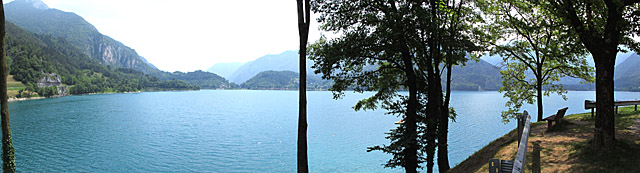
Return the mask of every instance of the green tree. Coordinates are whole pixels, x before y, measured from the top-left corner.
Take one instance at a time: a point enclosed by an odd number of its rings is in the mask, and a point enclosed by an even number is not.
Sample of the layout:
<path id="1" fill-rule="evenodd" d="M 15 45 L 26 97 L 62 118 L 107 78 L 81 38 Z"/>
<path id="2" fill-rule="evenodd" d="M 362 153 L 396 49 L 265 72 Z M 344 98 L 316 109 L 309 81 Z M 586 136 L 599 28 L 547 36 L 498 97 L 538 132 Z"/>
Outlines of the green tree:
<path id="1" fill-rule="evenodd" d="M 481 21 L 480 13 L 474 11 L 474 5 L 471 1 L 463 0 L 450 0 L 446 1 L 431 1 L 432 5 L 438 4 L 435 12 L 432 10 L 433 17 L 431 23 L 437 23 L 438 28 L 432 34 L 432 40 L 436 41 L 429 44 L 429 50 L 434 53 L 430 55 L 426 59 L 432 58 L 431 63 L 426 65 L 434 67 L 426 69 L 432 71 L 427 73 L 431 78 L 427 81 L 428 89 L 432 94 L 427 93 L 428 100 L 435 100 L 442 103 L 433 106 L 441 107 L 438 117 L 437 129 L 438 167 L 440 172 L 447 172 L 450 168 L 448 157 L 448 126 L 450 119 L 455 120 L 456 113 L 452 107 L 449 107 L 451 98 L 452 67 L 465 64 L 468 59 L 468 56 L 481 50 L 479 46 L 483 34 L 478 34 L 478 28 L 474 26 Z M 442 100 L 442 86 L 440 78 L 440 68 L 442 63 L 446 69 L 446 74 L 444 100 Z"/>
<path id="2" fill-rule="evenodd" d="M 298 132 L 297 155 L 297 171 L 304 173 L 308 172 L 307 142 L 307 117 L 306 80 L 306 62 L 307 44 L 309 32 L 310 22 L 310 4 L 309 0 L 297 0 L 298 23 L 299 37 L 299 58 L 300 64 L 299 68 L 300 72 L 299 93 L 299 109 Z"/>
<path id="3" fill-rule="evenodd" d="M 579 40 L 591 54 L 595 63 L 596 69 L 596 115 L 593 145 L 594 149 L 611 148 L 615 146 L 615 127 L 614 104 L 614 77 L 615 61 L 617 52 L 621 50 L 620 46 L 625 46 L 636 52 L 640 51 L 640 43 L 632 38 L 640 35 L 640 1 L 636 0 L 551 0 L 549 5 L 550 11 L 561 19 L 564 25 L 569 26 L 572 32 L 576 32 Z"/>
<path id="4" fill-rule="evenodd" d="M 443 96 L 441 78 L 441 70 L 443 63 L 450 69 L 452 65 L 463 64 L 466 60 L 466 52 L 478 50 L 476 45 L 470 41 L 477 34 L 471 22 L 478 21 L 480 17 L 473 10 L 471 1 L 417 1 L 399 0 L 393 1 L 371 0 L 352 1 L 336 0 L 316 0 L 312 9 L 321 15 L 318 20 L 323 24 L 322 29 L 343 34 L 339 38 L 331 39 L 323 38 L 311 46 L 311 57 L 315 62 L 316 72 L 321 72 L 324 79 L 331 79 L 335 82 L 331 90 L 334 91 L 334 98 L 341 98 L 343 90 L 352 89 L 358 92 L 369 91 L 377 91 L 373 96 L 360 101 L 353 107 L 357 110 L 382 108 L 388 110 L 388 114 L 400 116 L 404 122 L 387 134 L 392 143 L 388 145 L 370 147 L 368 151 L 379 150 L 393 155 L 393 159 L 389 160 L 385 167 L 404 167 L 407 172 L 415 172 L 420 163 L 426 162 L 427 172 L 433 172 L 436 144 L 438 148 L 438 163 L 443 173 L 449 169 L 447 146 L 448 121 L 454 112 L 449 110 L 450 90 Z M 397 94 L 401 90 L 408 90 L 408 94 Z M 449 72 L 448 85 L 451 80 Z M 369 68 L 374 65 L 378 68 Z"/>
<path id="5" fill-rule="evenodd" d="M 411 13 L 412 2 L 402 1 L 373 1 L 315 0 L 313 6 L 313 11 L 320 14 L 318 21 L 322 23 L 322 29 L 326 31 L 334 31 L 343 33 L 341 37 L 329 40 L 324 37 L 310 47 L 310 57 L 315 63 L 316 72 L 322 72 L 324 79 L 331 79 L 335 82 L 331 89 L 334 93 L 334 98 L 341 98 L 345 90 L 352 89 L 357 92 L 376 91 L 375 95 L 360 101 L 353 107 L 357 110 L 365 109 L 376 109 L 379 104 L 391 114 L 401 116 L 404 122 L 389 133 L 390 145 L 372 147 L 370 150 L 381 150 L 387 153 L 393 154 L 394 158 L 388 161 L 385 167 L 404 167 L 407 172 L 416 172 L 420 163 L 425 162 L 423 148 L 418 142 L 418 83 L 415 71 L 416 58 L 412 52 L 409 42 L 412 34 L 418 33 L 415 29 L 408 27 L 412 21 L 410 16 L 415 13 Z M 398 91 L 406 88 L 409 92 L 406 96 L 400 95 Z M 377 69 L 368 69 L 364 67 L 378 65 Z"/>
<path id="6" fill-rule="evenodd" d="M 551 93 L 556 93 L 566 99 L 566 92 L 561 85 L 554 83 L 566 76 L 582 79 L 587 82 L 593 82 L 592 69 L 587 63 L 584 57 L 586 53 L 581 44 L 575 44 L 577 37 L 573 32 L 565 32 L 569 27 L 561 25 L 557 18 L 544 8 L 546 1 L 508 0 L 489 0 L 479 3 L 483 10 L 492 20 L 488 21 L 495 33 L 499 35 L 501 44 L 494 44 L 491 53 L 502 55 L 506 68 L 502 70 L 503 85 L 500 89 L 509 100 L 505 103 L 509 109 L 501 114 L 505 121 L 516 116 L 523 104 L 533 104 L 536 100 L 538 113 L 537 121 L 542 121 L 543 113 L 543 96 L 547 96 Z"/>
<path id="7" fill-rule="evenodd" d="M 5 42 L 6 29 L 5 27 L 4 4 L 2 0 L 0 0 L 0 18 L 0 43 L 2 48 L 0 48 L 1 53 L 0 70 L 0 78 L 2 78 L 0 81 L 0 103 L 2 134 L 2 148 L 3 172 L 15 172 L 15 157 L 11 134 L 9 113 L 8 106 L 7 83 L 7 66 Z"/>

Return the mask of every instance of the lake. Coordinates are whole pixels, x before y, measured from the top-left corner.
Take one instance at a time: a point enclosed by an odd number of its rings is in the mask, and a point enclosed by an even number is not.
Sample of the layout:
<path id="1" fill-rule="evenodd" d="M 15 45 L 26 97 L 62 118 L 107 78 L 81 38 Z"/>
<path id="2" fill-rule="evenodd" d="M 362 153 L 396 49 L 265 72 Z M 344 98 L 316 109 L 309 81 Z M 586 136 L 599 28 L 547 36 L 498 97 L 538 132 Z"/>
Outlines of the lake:
<path id="1" fill-rule="evenodd" d="M 17 168 L 19 172 L 157 172 L 175 171 L 220 172 L 296 172 L 296 154 L 298 103 L 298 91 L 208 90 L 194 91 L 83 95 L 9 103 Z M 389 143 L 384 133 L 395 127 L 396 116 L 386 115 L 384 110 L 354 112 L 351 107 L 360 99 L 365 98 L 374 93 L 348 93 L 344 99 L 333 101 L 331 91 L 308 91 L 308 140 L 309 168 L 311 172 L 402 172 L 402 169 L 389 169 L 382 166 L 392 156 L 379 152 L 366 152 L 367 147 Z M 503 124 L 499 113 L 505 109 L 502 94 L 494 91 L 481 92 L 463 91 L 453 91 L 451 104 L 458 113 L 457 122 L 450 124 L 449 143 L 450 164 L 454 166 L 496 138 L 516 127 L 514 123 Z M 584 99 L 595 99 L 594 91 L 572 91 L 568 93 L 569 100 L 565 101 L 556 96 L 545 98 L 545 115 L 554 114 L 557 109 L 568 106 L 568 114 L 586 112 L 583 108 Z M 630 92 L 616 92 L 616 100 L 629 100 L 640 99 L 640 93 Z M 523 108 L 536 116 L 535 106 L 529 105 Z"/>

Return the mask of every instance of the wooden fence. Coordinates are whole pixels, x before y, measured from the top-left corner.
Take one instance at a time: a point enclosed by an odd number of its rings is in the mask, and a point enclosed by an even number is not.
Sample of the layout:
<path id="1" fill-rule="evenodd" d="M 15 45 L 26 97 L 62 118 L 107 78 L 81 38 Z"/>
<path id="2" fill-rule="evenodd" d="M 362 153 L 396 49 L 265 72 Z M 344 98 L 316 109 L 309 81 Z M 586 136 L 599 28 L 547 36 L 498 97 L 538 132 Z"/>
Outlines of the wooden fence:
<path id="1" fill-rule="evenodd" d="M 524 172 L 525 161 L 528 141 L 530 130 L 530 120 L 531 118 L 527 111 L 524 111 L 524 113 L 518 117 L 518 149 L 516 157 L 513 161 L 508 160 L 492 159 L 489 160 L 489 173 L 501 173 L 505 172 L 520 173 Z"/>

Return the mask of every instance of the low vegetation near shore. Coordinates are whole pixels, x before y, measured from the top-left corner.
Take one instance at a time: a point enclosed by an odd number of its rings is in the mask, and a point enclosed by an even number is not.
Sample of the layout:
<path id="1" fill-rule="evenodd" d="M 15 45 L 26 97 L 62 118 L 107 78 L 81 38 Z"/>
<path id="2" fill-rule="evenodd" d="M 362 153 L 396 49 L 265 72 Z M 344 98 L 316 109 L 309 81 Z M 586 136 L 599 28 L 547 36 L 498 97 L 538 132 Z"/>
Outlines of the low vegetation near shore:
<path id="1" fill-rule="evenodd" d="M 618 141 L 616 148 L 610 151 L 598 152 L 589 145 L 590 141 L 593 137 L 594 121 L 590 113 L 577 114 L 565 116 L 566 121 L 548 131 L 546 122 L 533 123 L 528 145 L 526 159 L 526 172 L 640 172 L 640 135 L 640 111 L 635 111 L 633 106 L 628 107 L 621 107 L 616 117 L 616 137 Z M 488 172 L 488 160 L 492 158 L 507 160 L 513 160 L 517 152 L 516 132 L 513 130 L 504 136 L 495 140 L 453 168 L 451 172 Z"/>

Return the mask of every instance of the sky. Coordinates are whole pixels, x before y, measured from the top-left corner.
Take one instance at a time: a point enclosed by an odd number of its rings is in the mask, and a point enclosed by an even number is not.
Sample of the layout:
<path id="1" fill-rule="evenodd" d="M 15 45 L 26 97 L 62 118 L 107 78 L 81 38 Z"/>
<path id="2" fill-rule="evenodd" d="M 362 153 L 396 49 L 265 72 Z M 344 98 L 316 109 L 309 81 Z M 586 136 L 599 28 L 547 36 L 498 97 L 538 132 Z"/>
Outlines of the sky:
<path id="1" fill-rule="evenodd" d="M 51 8 L 55 8 L 63 11 L 76 13 L 92 24 L 103 34 L 111 37 L 136 50 L 139 55 L 144 57 L 158 68 L 165 71 L 184 71 L 205 70 L 217 63 L 232 62 L 248 62 L 268 54 L 278 54 L 288 50 L 298 50 L 299 42 L 297 23 L 297 8 L 295 0 L 41 0 Z M 310 28 L 309 43 L 313 42 L 321 37 L 314 14 Z"/>

